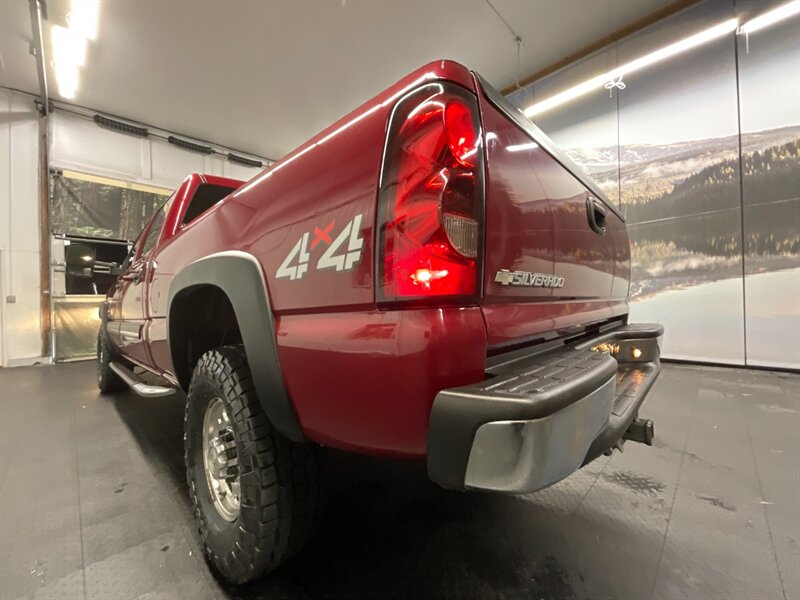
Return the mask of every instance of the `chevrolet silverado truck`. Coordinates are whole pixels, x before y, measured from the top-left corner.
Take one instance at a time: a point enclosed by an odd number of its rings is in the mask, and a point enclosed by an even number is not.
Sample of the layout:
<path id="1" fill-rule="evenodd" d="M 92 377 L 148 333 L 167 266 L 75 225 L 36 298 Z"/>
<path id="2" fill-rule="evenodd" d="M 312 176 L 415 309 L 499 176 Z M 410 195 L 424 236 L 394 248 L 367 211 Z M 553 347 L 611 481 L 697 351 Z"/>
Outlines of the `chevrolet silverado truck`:
<path id="1" fill-rule="evenodd" d="M 660 370 L 661 325 L 628 324 L 630 246 L 623 215 L 604 193 L 543 134 L 479 75 L 454 62 L 438 61 L 415 71 L 245 183 L 207 175 L 191 175 L 158 211 L 136 241 L 103 305 L 98 343 L 98 384 L 104 394 L 130 387 L 146 397 L 185 391 L 185 458 L 189 487 L 207 559 L 217 574 L 234 583 L 248 582 L 277 567 L 304 546 L 321 519 L 325 447 L 372 455 L 425 461 L 430 479 L 444 488 L 520 494 L 548 487 L 628 439 L 652 445 L 653 422 L 638 417 L 639 408 Z"/>

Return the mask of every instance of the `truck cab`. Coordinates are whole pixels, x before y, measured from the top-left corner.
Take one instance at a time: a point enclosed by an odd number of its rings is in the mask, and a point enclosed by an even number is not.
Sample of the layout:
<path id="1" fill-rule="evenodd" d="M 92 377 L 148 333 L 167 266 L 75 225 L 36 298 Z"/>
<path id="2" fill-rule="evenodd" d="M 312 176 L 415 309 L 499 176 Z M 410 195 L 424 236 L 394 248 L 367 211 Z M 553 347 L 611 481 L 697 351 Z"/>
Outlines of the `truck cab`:
<path id="1" fill-rule="evenodd" d="M 149 344 L 151 328 L 158 329 L 165 315 L 153 312 L 165 287 L 158 271 L 158 256 L 162 249 L 236 189 L 242 185 L 242 181 L 216 176 L 195 173 L 188 176 L 152 217 L 140 234 L 120 268 L 121 275 L 108 291 L 105 318 L 107 322 L 105 326 L 112 343 L 123 352 L 130 361 L 143 367 L 157 370 L 160 375 L 166 374 L 164 370 L 156 367 L 162 346 Z"/>

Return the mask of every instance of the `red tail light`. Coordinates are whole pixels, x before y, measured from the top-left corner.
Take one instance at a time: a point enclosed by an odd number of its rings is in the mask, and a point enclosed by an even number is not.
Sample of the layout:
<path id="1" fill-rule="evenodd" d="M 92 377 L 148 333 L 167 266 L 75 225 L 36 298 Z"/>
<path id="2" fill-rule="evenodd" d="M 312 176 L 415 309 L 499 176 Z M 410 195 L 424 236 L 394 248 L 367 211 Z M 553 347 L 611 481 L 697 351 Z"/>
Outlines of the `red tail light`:
<path id="1" fill-rule="evenodd" d="M 379 301 L 387 301 L 449 296 L 476 298 L 478 294 L 480 245 L 484 211 L 484 172 L 480 125 L 476 97 L 461 87 L 446 83 L 426 85 L 400 101 L 393 111 L 388 130 L 379 198 L 378 216 L 379 244 L 377 297 Z"/>

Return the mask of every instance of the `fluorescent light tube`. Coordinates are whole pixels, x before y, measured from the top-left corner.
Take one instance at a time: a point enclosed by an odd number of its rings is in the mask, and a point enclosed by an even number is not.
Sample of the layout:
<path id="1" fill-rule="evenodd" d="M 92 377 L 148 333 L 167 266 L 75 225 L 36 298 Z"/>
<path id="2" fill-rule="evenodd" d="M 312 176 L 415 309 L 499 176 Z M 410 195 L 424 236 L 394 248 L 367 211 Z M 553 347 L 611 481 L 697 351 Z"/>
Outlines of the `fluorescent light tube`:
<path id="1" fill-rule="evenodd" d="M 69 28 L 75 31 L 87 39 L 92 40 L 96 40 L 98 29 L 100 0 L 71 0 L 71 9 L 67 18 L 69 24 Z"/>
<path id="2" fill-rule="evenodd" d="M 777 7 L 747 21 L 739 29 L 739 33 L 749 34 L 767 27 L 780 21 L 800 13 L 800 0 L 793 0 Z"/>
<path id="3" fill-rule="evenodd" d="M 57 63 L 61 63 L 78 66 L 84 66 L 86 57 L 87 43 L 86 38 L 70 28 L 54 25 L 51 31 L 54 61 Z"/>
<path id="4" fill-rule="evenodd" d="M 607 82 L 618 79 L 626 75 L 716 39 L 736 30 L 739 22 L 734 18 L 726 21 L 634 60 L 611 71 L 592 78 L 529 107 L 524 111 L 524 115 L 530 118 L 595 90 L 603 87 Z"/>
<path id="5" fill-rule="evenodd" d="M 52 65 L 55 71 L 59 94 L 66 99 L 74 99 L 78 85 L 79 75 L 79 67 L 85 64 L 87 40 L 80 34 L 70 29 L 56 25 L 51 28 L 51 36 L 53 51 L 53 58 Z"/>
<path id="6" fill-rule="evenodd" d="M 59 93 L 64 99 L 74 99 L 78 85 L 78 67 L 73 64 L 63 64 L 55 63 L 56 80 L 58 85 Z"/>

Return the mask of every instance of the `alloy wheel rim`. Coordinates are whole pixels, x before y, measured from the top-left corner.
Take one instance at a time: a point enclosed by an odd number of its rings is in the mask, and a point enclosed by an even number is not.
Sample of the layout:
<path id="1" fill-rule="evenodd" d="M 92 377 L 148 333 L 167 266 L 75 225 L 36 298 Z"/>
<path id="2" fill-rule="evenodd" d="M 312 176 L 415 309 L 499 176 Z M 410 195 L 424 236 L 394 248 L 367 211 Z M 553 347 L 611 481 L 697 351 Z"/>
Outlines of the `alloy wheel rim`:
<path id="1" fill-rule="evenodd" d="M 203 424 L 203 446 L 202 446 L 204 470 L 208 487 L 215 509 L 224 520 L 232 522 L 238 517 L 240 509 L 240 481 L 237 450 L 231 421 L 223 401 L 215 396 L 206 407 Z"/>

